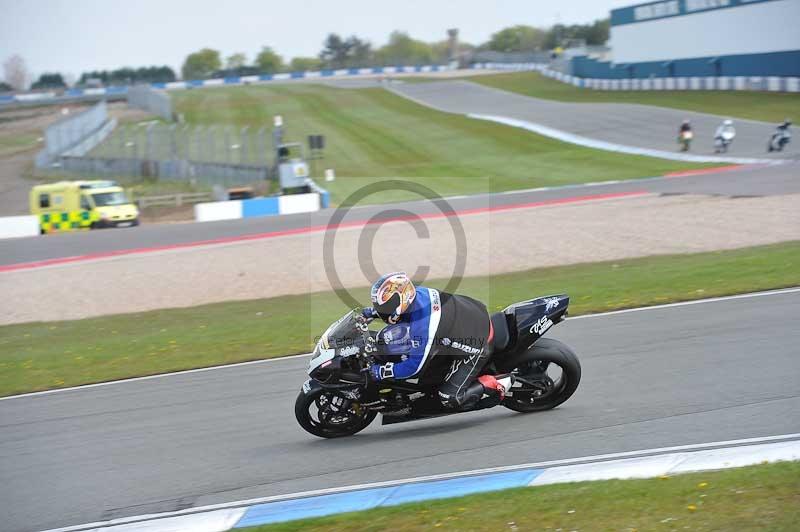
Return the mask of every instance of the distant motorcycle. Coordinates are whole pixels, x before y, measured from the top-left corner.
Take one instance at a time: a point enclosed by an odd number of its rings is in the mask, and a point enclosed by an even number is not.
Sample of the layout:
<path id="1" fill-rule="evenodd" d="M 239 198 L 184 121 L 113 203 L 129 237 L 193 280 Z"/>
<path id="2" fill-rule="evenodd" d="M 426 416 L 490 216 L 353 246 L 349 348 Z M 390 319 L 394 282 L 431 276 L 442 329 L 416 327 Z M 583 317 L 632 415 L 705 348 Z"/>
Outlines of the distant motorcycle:
<path id="1" fill-rule="evenodd" d="M 383 425 L 454 414 L 462 411 L 445 408 L 436 393 L 439 382 L 435 379 L 429 381 L 424 373 L 420 379 L 395 380 L 387 379 L 380 382 L 377 402 L 366 400 L 366 391 L 370 383 L 367 368 L 380 359 L 376 346 L 375 334 L 360 318 L 360 309 L 354 309 L 332 324 L 321 337 L 312 354 L 308 370 L 309 379 L 304 383 L 295 403 L 295 416 L 302 428 L 315 436 L 330 438 L 353 435 L 367 427 L 380 411 Z M 566 294 L 529 300 L 514 304 L 491 316 L 494 333 L 491 358 L 481 374 L 513 374 L 514 382 L 503 398 L 480 407 L 489 408 L 500 405 L 518 412 L 534 412 L 552 409 L 564 402 L 576 391 L 581 377 L 581 365 L 575 353 L 566 345 L 556 340 L 540 338 L 548 329 L 566 318 L 569 298 Z"/>
<path id="2" fill-rule="evenodd" d="M 784 147 L 789 144 L 791 137 L 791 133 L 788 127 L 783 128 L 779 127 L 772 135 L 769 140 L 767 150 L 769 152 L 777 151 L 779 152 L 783 151 Z"/>
<path id="3" fill-rule="evenodd" d="M 726 153 L 735 136 L 735 130 L 731 120 L 725 120 L 722 125 L 718 128 L 714 139 L 715 153 Z"/>
<path id="4" fill-rule="evenodd" d="M 693 132 L 690 130 L 684 130 L 679 133 L 678 142 L 681 148 L 681 151 L 689 151 L 691 142 L 693 138 Z"/>

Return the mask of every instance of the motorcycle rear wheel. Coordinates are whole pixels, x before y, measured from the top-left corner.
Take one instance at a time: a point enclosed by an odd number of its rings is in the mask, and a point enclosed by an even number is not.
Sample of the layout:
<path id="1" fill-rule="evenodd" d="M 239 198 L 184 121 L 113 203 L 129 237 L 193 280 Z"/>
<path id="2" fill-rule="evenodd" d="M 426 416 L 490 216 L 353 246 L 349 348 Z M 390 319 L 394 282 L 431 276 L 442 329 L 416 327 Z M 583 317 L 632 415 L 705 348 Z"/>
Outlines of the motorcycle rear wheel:
<path id="1" fill-rule="evenodd" d="M 364 429 L 373 421 L 377 414 L 376 412 L 361 408 L 357 403 L 351 402 L 347 407 L 343 406 L 347 400 L 325 389 L 317 389 L 307 394 L 301 391 L 296 399 L 295 408 L 295 415 L 298 422 L 306 431 L 316 436 L 324 438 L 333 438 L 353 435 Z"/>
<path id="2" fill-rule="evenodd" d="M 581 377 L 581 365 L 576 355 L 569 346 L 557 340 L 542 337 L 526 354 L 513 373 L 517 376 L 519 385 L 515 384 L 501 404 L 514 411 L 524 413 L 542 411 L 552 409 L 563 403 L 573 395 L 579 385 Z M 560 370 L 560 375 L 554 380 L 548 373 L 555 364 Z"/>

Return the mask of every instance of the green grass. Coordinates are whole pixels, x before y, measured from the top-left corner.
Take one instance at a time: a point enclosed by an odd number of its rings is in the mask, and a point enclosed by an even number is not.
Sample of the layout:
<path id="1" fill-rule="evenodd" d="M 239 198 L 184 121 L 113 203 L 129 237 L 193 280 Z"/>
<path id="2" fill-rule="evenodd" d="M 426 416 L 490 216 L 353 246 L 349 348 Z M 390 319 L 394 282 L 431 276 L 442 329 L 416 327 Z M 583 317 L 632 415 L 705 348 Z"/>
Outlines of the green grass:
<path id="1" fill-rule="evenodd" d="M 335 168 L 338 178 L 334 183 L 324 185 L 330 189 L 334 203 L 338 203 L 365 181 L 347 178 L 403 177 L 419 180 L 442 195 L 465 194 L 658 175 L 672 171 L 703 166 L 640 156 L 632 156 L 585 148 L 547 138 L 515 128 L 432 110 L 381 89 L 343 89 L 307 84 L 213 88 L 174 93 L 176 112 L 182 113 L 188 123 L 205 125 L 226 124 L 254 129 L 271 126 L 274 114 L 283 116 L 288 139 L 305 143 L 307 134 L 324 134 L 326 138 L 325 160 L 316 163 L 316 176 L 321 175 L 324 168 Z M 405 194 L 383 195 L 382 201 L 407 199 Z"/>
<path id="2" fill-rule="evenodd" d="M 778 123 L 788 117 L 800 120 L 800 94 L 745 91 L 604 91 L 578 88 L 543 76 L 533 72 L 523 72 L 469 77 L 463 79 L 488 86 L 533 97 L 569 102 L 631 103 L 667 107 L 732 117 Z"/>
<path id="3" fill-rule="evenodd" d="M 570 531 L 581 530 L 594 531 L 709 530 L 747 532 L 764 531 L 796 531 L 800 522 L 800 462 L 781 462 L 734 469 L 687 474 L 664 478 L 584 482 L 515 489 L 442 500 L 424 502 L 242 529 L 249 532 L 307 531 L 311 532 L 452 530 L 489 531 Z"/>
<path id="4" fill-rule="evenodd" d="M 0 157 L 7 157 L 22 152 L 32 150 L 40 145 L 38 139 L 41 135 L 29 132 L 23 132 L 21 133 L 16 133 L 0 134 Z"/>
<path id="5" fill-rule="evenodd" d="M 333 293 L 319 293 L 118 315 L 71 321 L 0 326 L 0 396 L 171 371 L 278 356 L 310 351 L 316 336 L 347 310 Z M 572 297 L 570 309 L 573 315 L 775 288 L 800 285 L 800 241 L 775 245 L 708 253 L 652 257 L 629 260 L 538 269 L 490 277 L 466 278 L 456 292 L 468 294 L 487 302 L 492 311 L 522 299 L 556 293 L 567 293 Z M 367 301 L 368 288 L 353 291 Z M 431 282 L 426 285 L 442 288 L 441 283 Z"/>

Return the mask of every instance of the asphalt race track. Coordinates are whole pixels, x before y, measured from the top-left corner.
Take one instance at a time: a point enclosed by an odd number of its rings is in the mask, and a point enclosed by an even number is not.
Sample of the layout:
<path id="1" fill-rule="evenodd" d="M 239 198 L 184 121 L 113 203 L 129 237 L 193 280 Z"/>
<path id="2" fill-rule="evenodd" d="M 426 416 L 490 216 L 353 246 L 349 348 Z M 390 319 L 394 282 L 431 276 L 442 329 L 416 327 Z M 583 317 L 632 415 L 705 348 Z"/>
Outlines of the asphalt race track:
<path id="1" fill-rule="evenodd" d="M 144 225 L 135 228 L 49 235 L 42 237 L 11 239 L 0 239 L 0 266 L 97 253 L 106 253 L 131 249 L 178 245 L 210 240 L 232 238 L 270 232 L 325 225 L 329 223 L 333 210 L 328 209 L 315 213 L 244 219 L 218 222 Z M 447 202 L 454 211 L 502 205 L 527 203 L 587 195 L 635 191 L 677 194 L 716 194 L 730 196 L 757 196 L 800 193 L 800 164 L 787 163 L 767 166 L 741 167 L 734 170 L 675 178 L 661 178 L 625 181 L 611 184 L 596 184 L 561 187 L 545 190 L 519 191 L 451 198 Z M 403 209 L 418 214 L 438 212 L 437 207 L 428 201 L 386 204 L 353 208 L 346 220 L 367 220 L 387 209 Z"/>
<path id="2" fill-rule="evenodd" d="M 293 401 L 305 377 L 307 356 L 24 397 L 0 400 L 0 503 L 3 531 L 30 531 L 297 491 L 488 467 L 669 446 L 800 432 L 800 290 L 782 293 L 571 319 L 547 333 L 576 349 L 583 362 L 583 381 L 576 395 L 559 409 L 539 414 L 515 414 L 503 408 L 387 427 L 375 424 L 360 435 L 328 442 L 307 434 L 294 422 Z"/>
<path id="3" fill-rule="evenodd" d="M 713 136 L 724 117 L 683 110 L 635 104 L 607 103 L 582 103 L 562 102 L 529 97 L 461 80 L 424 83 L 410 83 L 394 85 L 391 90 L 418 103 L 449 112 L 464 114 L 496 115 L 523 120 L 581 136 L 617 144 L 677 153 L 676 138 L 682 119 L 690 119 L 694 132 L 691 153 L 698 155 L 714 155 Z M 791 148 L 781 153 L 767 154 L 767 141 L 777 125 L 742 119 L 735 119 L 736 136 L 726 157 L 789 158 L 797 156 L 797 150 Z"/>

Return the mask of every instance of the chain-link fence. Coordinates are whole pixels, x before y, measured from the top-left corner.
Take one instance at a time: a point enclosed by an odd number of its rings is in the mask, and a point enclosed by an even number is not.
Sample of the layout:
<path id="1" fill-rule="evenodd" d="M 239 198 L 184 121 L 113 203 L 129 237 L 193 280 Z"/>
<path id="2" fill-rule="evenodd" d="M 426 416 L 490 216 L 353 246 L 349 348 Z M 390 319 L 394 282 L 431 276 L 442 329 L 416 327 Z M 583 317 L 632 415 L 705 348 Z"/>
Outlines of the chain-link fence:
<path id="1" fill-rule="evenodd" d="M 254 183 L 269 178 L 274 160 L 274 152 L 272 134 L 267 128 L 236 128 L 228 126 L 199 126 L 150 122 L 137 124 L 121 124 L 105 140 L 85 155 L 77 156 L 67 153 L 58 158 L 57 165 L 60 171 L 85 175 L 128 176 L 190 181 L 197 184 L 229 186 Z"/>

